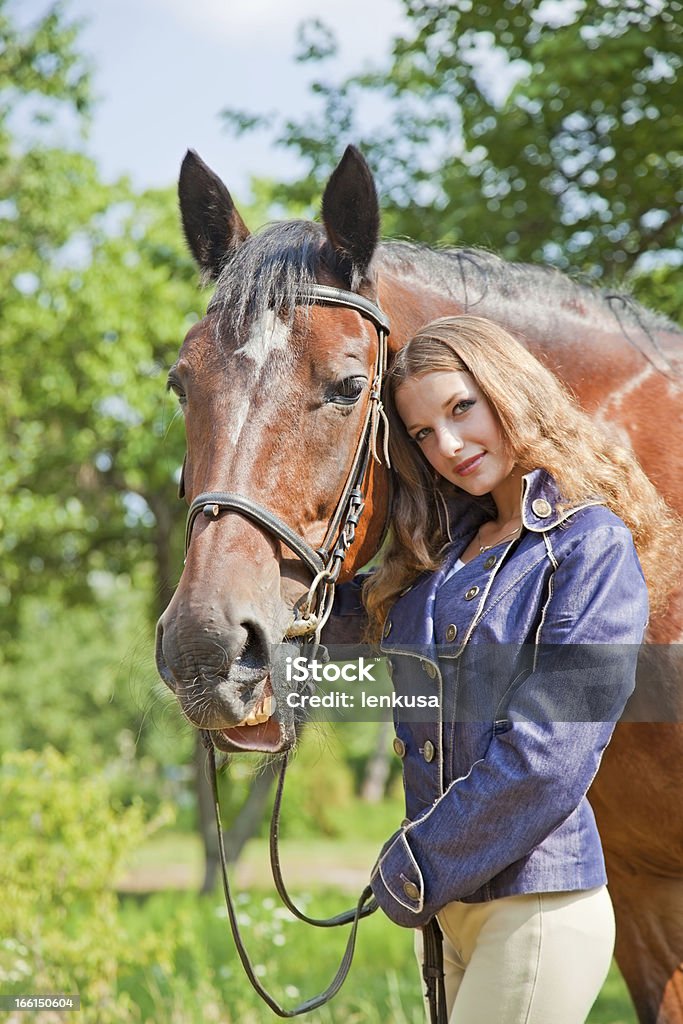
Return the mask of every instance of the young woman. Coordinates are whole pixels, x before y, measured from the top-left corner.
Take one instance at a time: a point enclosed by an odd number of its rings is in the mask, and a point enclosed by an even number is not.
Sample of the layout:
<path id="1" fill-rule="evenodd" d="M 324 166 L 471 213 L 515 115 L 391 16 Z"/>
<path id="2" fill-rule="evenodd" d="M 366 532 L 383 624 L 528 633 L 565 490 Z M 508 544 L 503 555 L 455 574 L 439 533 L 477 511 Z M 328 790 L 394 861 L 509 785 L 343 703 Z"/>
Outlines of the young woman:
<path id="1" fill-rule="evenodd" d="M 478 317 L 462 316 L 438 320 L 422 329 L 397 356 L 386 383 L 391 452 L 396 479 L 391 538 L 380 567 L 364 581 L 363 596 L 371 639 L 378 640 L 392 667 L 394 688 L 401 694 L 427 693 L 438 696 L 440 714 L 397 709 L 394 748 L 403 761 L 407 818 L 383 848 L 372 875 L 372 888 L 381 907 L 395 923 L 419 929 L 436 914 L 443 932 L 447 1002 L 451 1024 L 579 1024 L 584 1021 L 608 971 L 614 944 L 614 921 L 599 836 L 586 794 L 634 683 L 638 651 L 648 620 L 648 579 L 652 606 L 664 600 L 678 563 L 669 556 L 677 525 L 632 456 L 584 414 L 560 382 L 501 327 Z"/>

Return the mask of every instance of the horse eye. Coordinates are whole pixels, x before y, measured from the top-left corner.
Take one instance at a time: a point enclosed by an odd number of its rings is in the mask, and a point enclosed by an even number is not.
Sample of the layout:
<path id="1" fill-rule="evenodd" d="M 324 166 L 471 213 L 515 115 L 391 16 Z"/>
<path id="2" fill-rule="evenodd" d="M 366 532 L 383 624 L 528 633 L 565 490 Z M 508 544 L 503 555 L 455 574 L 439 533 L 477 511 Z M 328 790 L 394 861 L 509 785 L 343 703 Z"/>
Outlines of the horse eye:
<path id="1" fill-rule="evenodd" d="M 351 405 L 356 403 L 363 392 L 367 382 L 365 377 L 351 376 L 344 379 L 334 385 L 329 396 L 328 401 L 340 405 Z"/>

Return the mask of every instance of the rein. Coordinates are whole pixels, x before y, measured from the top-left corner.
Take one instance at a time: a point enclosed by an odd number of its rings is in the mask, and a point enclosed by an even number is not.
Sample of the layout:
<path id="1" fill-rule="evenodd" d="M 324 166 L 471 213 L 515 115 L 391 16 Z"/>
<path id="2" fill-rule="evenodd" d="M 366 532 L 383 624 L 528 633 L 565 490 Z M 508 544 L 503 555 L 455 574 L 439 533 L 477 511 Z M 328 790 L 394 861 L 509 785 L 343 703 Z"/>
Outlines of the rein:
<path id="1" fill-rule="evenodd" d="M 210 519 L 217 518 L 222 511 L 233 511 L 247 517 L 282 542 L 299 557 L 314 576 L 304 604 L 297 609 L 284 637 L 300 637 L 315 652 L 320 642 L 321 631 L 332 610 L 335 587 L 347 552 L 354 542 L 356 529 L 364 507 L 366 478 L 371 457 L 378 463 L 377 444 L 380 422 L 383 426 L 383 453 L 385 465 L 389 468 L 388 441 L 388 423 L 381 402 L 382 381 L 387 365 L 387 340 L 390 322 L 378 305 L 355 293 L 314 283 L 297 293 L 297 301 L 307 305 L 315 303 L 354 310 L 374 325 L 377 332 L 377 350 L 370 396 L 359 441 L 352 464 L 322 544 L 316 550 L 265 506 L 244 495 L 233 492 L 204 492 L 194 498 L 188 510 L 185 535 L 185 556 L 188 551 L 194 524 L 200 513 Z M 339 991 L 351 968 L 359 921 L 379 908 L 370 887 L 365 887 L 354 908 L 327 919 L 310 918 L 294 904 L 285 886 L 279 856 L 279 821 L 288 755 L 283 756 L 272 815 L 270 833 L 270 862 L 275 887 L 285 906 L 295 917 L 312 926 L 324 928 L 352 924 L 342 959 L 335 975 L 326 990 L 290 1009 L 283 1008 L 259 981 L 242 940 L 230 888 L 220 812 L 215 750 L 210 731 L 202 730 L 201 735 L 207 754 L 214 805 L 223 886 L 228 917 L 236 949 L 246 974 L 254 989 L 276 1015 L 289 1019 L 324 1005 Z M 441 936 L 435 921 L 424 927 L 425 947 L 424 974 L 432 1024 L 446 1024 Z"/>
<path id="2" fill-rule="evenodd" d="M 277 840 L 282 792 L 287 759 L 283 760 L 271 824 L 271 864 L 277 890 L 287 908 L 301 920 L 318 927 L 331 927 L 351 923 L 352 927 L 342 959 L 335 975 L 327 988 L 322 992 L 289 1009 L 282 1007 L 260 982 L 241 938 L 229 882 L 220 811 L 214 746 L 209 734 L 203 731 L 202 738 L 207 751 L 216 819 L 219 852 L 225 900 L 230 925 L 237 952 L 249 981 L 257 993 L 276 1015 L 285 1018 L 291 1018 L 310 1011 L 324 1005 L 339 991 L 349 972 L 354 952 L 359 920 L 373 913 L 378 907 L 369 886 L 365 887 L 354 909 L 328 919 L 316 919 L 307 917 L 293 904 L 285 887 L 280 870 Z"/>

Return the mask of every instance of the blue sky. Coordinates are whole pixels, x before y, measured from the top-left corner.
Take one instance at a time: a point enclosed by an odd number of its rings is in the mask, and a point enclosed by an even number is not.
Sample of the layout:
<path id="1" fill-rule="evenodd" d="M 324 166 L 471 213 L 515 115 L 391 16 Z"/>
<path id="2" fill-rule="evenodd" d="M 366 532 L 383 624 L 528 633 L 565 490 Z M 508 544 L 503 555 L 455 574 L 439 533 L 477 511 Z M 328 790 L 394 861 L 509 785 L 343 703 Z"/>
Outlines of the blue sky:
<path id="1" fill-rule="evenodd" d="M 296 177 L 295 156 L 270 146 L 262 134 L 233 139 L 223 129 L 217 112 L 227 106 L 264 112 L 275 109 L 294 118 L 314 106 L 306 88 L 314 69 L 294 63 L 297 25 L 305 18 L 321 16 L 339 38 L 340 53 L 333 66 L 340 76 L 386 55 L 403 19 L 401 0 L 344 0 L 343 4 L 325 4 L 318 0 L 261 0 L 64 0 L 64 8 L 71 16 L 89 21 L 81 36 L 81 48 L 94 62 L 94 89 L 99 98 L 88 146 L 108 180 L 126 172 L 138 188 L 173 184 L 186 148 L 193 147 L 224 179 L 234 194 L 246 196 L 250 176 Z M 37 17 L 48 8 L 48 0 L 16 0 L 22 23 Z M 347 141 L 340 139 L 340 155 Z"/>

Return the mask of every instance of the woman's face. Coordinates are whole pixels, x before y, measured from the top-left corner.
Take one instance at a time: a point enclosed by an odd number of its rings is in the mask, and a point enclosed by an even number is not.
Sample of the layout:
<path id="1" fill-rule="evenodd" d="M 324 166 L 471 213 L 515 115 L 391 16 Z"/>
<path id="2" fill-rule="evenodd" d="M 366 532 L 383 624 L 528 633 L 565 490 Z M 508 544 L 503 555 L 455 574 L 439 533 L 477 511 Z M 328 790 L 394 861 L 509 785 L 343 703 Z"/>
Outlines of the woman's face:
<path id="1" fill-rule="evenodd" d="M 419 377 L 410 378 L 400 385 L 395 394 L 397 410 L 410 436 L 419 447 L 428 461 L 439 474 L 469 494 L 479 496 L 490 493 L 496 498 L 496 492 L 508 479 L 514 468 L 514 461 L 505 450 L 503 433 L 490 405 L 471 376 L 463 371 L 431 371 Z"/>

